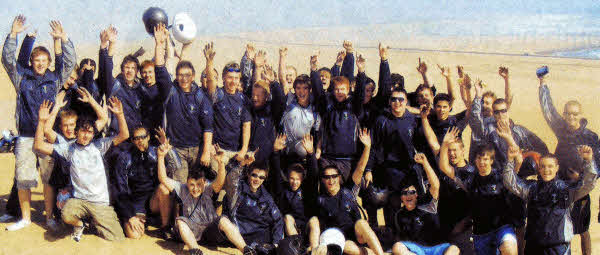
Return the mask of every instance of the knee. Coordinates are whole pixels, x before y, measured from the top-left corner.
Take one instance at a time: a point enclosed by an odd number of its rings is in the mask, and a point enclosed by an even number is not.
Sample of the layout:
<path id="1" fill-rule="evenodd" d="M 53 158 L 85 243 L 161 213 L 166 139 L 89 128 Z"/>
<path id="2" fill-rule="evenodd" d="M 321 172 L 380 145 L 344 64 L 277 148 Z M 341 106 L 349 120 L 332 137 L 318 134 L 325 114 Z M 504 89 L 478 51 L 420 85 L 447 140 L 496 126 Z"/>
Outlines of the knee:
<path id="1" fill-rule="evenodd" d="M 229 229 L 233 226 L 233 223 L 226 217 L 221 217 L 219 220 L 218 224 L 219 228 L 221 231 L 225 231 Z"/>
<path id="2" fill-rule="evenodd" d="M 62 220 L 66 223 L 72 225 L 78 222 L 79 220 L 75 215 L 64 210 L 63 209 L 61 216 Z"/>
<path id="3" fill-rule="evenodd" d="M 318 228 L 319 226 L 319 221 L 317 217 L 315 216 L 314 216 L 309 219 L 308 224 L 311 228 L 316 228 L 314 227 Z"/>
<path id="4" fill-rule="evenodd" d="M 187 227 L 187 225 L 184 221 L 180 220 L 176 220 L 175 223 L 176 226 L 178 230 L 180 230 L 185 227 Z"/>
<path id="5" fill-rule="evenodd" d="M 399 255 L 410 254 L 407 252 L 409 252 L 408 248 L 403 244 L 401 242 L 397 242 L 393 245 L 392 250 L 393 255 Z"/>
<path id="6" fill-rule="evenodd" d="M 284 221 L 285 225 L 293 225 L 291 226 L 295 225 L 295 221 L 294 217 L 289 214 L 286 214 L 284 217 Z"/>
<path id="7" fill-rule="evenodd" d="M 452 245 L 448 247 L 444 253 L 444 255 L 458 255 L 460 254 L 460 250 L 457 246 L 453 245 Z"/>
<path id="8" fill-rule="evenodd" d="M 518 254 L 518 246 L 516 241 L 514 240 L 507 240 L 502 243 L 499 249 L 500 249 L 502 255 L 514 255 Z"/>
<path id="9" fill-rule="evenodd" d="M 160 184 L 158 188 L 159 189 L 159 193 L 158 194 L 163 197 L 169 196 L 170 193 L 168 188 L 163 184 Z"/>
<path id="10" fill-rule="evenodd" d="M 357 233 L 363 233 L 366 231 L 370 230 L 370 229 L 369 225 L 367 221 L 363 219 L 361 219 L 357 221 L 354 226 L 356 234 Z"/>

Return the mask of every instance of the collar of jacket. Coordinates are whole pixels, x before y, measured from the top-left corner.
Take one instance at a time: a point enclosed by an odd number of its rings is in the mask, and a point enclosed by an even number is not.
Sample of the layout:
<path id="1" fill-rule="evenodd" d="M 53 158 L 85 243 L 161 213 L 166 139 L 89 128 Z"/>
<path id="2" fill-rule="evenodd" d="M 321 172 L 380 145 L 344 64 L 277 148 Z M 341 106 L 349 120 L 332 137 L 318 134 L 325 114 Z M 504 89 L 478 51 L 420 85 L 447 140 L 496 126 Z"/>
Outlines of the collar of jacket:
<path id="1" fill-rule="evenodd" d="M 175 88 L 182 93 L 196 93 L 199 88 L 199 87 L 195 81 L 192 81 L 191 88 L 190 92 L 184 92 L 179 85 L 176 79 L 173 83 Z"/>
<path id="2" fill-rule="evenodd" d="M 256 193 L 254 193 L 250 190 L 249 183 L 248 185 L 247 181 L 244 181 L 241 186 L 241 193 L 251 197 L 258 200 L 260 202 L 265 202 L 268 200 L 266 195 L 266 191 L 263 184 L 260 186 Z"/>
<path id="3" fill-rule="evenodd" d="M 126 80 L 125 82 L 124 75 L 122 74 L 120 74 L 115 78 L 118 79 L 121 84 L 126 88 L 135 89 L 139 87 L 141 83 L 140 79 L 136 78 L 134 78 L 134 85 L 132 86 L 127 85 Z"/>
<path id="4" fill-rule="evenodd" d="M 46 71 L 43 76 L 38 75 L 34 73 L 33 69 L 30 68 L 26 68 L 23 75 L 27 77 L 27 79 L 32 80 L 36 80 L 40 81 L 40 84 L 50 81 L 51 82 L 57 80 L 57 78 L 56 74 L 48 69 Z"/>

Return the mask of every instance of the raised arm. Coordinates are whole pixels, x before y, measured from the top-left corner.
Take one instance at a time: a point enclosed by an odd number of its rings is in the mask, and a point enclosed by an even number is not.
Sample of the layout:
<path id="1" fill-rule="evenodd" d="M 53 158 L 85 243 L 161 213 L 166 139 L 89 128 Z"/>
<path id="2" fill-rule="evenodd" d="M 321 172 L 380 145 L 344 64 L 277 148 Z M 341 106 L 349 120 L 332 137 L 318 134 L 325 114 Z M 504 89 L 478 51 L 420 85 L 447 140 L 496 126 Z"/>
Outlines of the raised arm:
<path id="1" fill-rule="evenodd" d="M 113 70 L 113 53 L 115 46 L 117 38 L 117 30 L 112 26 L 103 31 L 104 34 L 101 33 L 101 46 L 99 59 L 103 59 L 105 63 L 98 63 L 102 66 L 101 70 L 99 67 L 99 78 L 101 76 L 103 81 L 101 86 L 105 94 L 106 98 L 112 97 L 114 83 Z"/>
<path id="2" fill-rule="evenodd" d="M 99 104 L 93 97 L 90 92 L 86 89 L 82 87 L 77 89 L 77 93 L 78 93 L 80 97 L 79 96 L 78 100 L 83 102 L 89 104 L 95 112 L 97 116 L 97 121 L 96 119 L 95 125 L 97 130 L 102 130 L 108 121 L 108 114 Z"/>
<path id="3" fill-rule="evenodd" d="M 520 166 L 523 160 L 521 152 L 518 147 L 510 147 L 508 151 L 508 161 L 504 169 L 503 174 L 503 179 L 504 185 L 510 192 L 519 197 L 525 201 L 528 201 L 530 189 L 530 186 L 526 184 L 523 180 L 518 177 L 515 170 Z"/>
<path id="4" fill-rule="evenodd" d="M 165 161 L 165 157 L 167 154 L 172 148 L 167 139 L 167 142 L 160 145 L 157 150 L 158 172 L 158 178 L 160 183 L 167 187 L 167 188 L 170 192 L 174 189 L 176 185 L 176 181 L 175 181 L 167 176 L 166 171 Z"/>
<path id="5" fill-rule="evenodd" d="M 428 115 L 429 117 L 430 107 L 426 104 L 424 104 L 420 106 L 420 108 L 421 122 L 423 130 L 424 135 L 434 155 L 438 155 L 440 148 L 439 142 L 435 133 L 430 125 Z"/>
<path id="6" fill-rule="evenodd" d="M 287 62 L 288 47 L 281 47 L 279 50 L 279 59 L 278 74 L 278 78 L 279 82 L 283 87 L 285 93 L 287 94 L 289 88 L 292 87 L 292 84 L 288 84 L 286 78 L 287 70 L 286 66 Z"/>
<path id="7" fill-rule="evenodd" d="M 354 81 L 354 60 L 355 62 L 354 55 L 354 50 L 352 42 L 346 40 L 346 41 L 343 42 L 343 46 L 346 52 L 343 63 L 342 64 L 341 71 L 341 75 L 345 77 L 350 81 Z"/>
<path id="8" fill-rule="evenodd" d="M 217 161 L 218 169 L 217 175 L 215 179 L 212 184 L 212 187 L 215 194 L 219 193 L 224 185 L 225 181 L 225 178 L 227 174 L 226 169 L 225 171 L 224 153 L 216 143 L 214 146 L 214 150 L 215 154 L 213 156 L 216 161 Z"/>
<path id="9" fill-rule="evenodd" d="M 362 54 L 360 54 L 356 63 L 358 71 L 355 90 L 352 96 L 352 105 L 354 113 L 358 116 L 361 114 L 364 100 L 365 100 L 365 93 L 366 95 L 365 89 L 367 81 L 367 77 L 365 73 L 365 69 L 366 61 Z"/>
<path id="10" fill-rule="evenodd" d="M 429 191 L 431 195 L 434 200 L 438 200 L 439 196 L 439 194 L 440 182 L 438 178 L 426 157 L 423 153 L 417 153 L 414 158 L 415 162 L 422 165 L 423 168 L 427 176 L 430 185 L 429 190 Z"/>
<path id="11" fill-rule="evenodd" d="M 168 98 L 174 85 L 173 81 L 170 75 L 166 66 L 165 58 L 166 48 L 168 44 L 168 32 L 165 26 L 161 23 L 154 28 L 155 48 L 155 78 L 159 91 L 159 101 L 165 102 Z"/>
<path id="12" fill-rule="evenodd" d="M 123 110 L 123 107 L 121 102 L 118 98 L 114 97 L 110 97 L 109 102 L 108 108 L 117 118 L 118 122 L 119 132 L 117 136 L 113 138 L 113 145 L 116 146 L 125 141 L 129 138 L 129 132 L 125 117 Z"/>
<path id="13" fill-rule="evenodd" d="M 21 78 L 22 80 L 22 72 L 24 68 L 18 64 L 15 58 L 16 57 L 17 41 L 17 34 L 21 33 L 27 28 L 25 25 L 26 18 L 22 15 L 18 15 L 13 21 L 11 31 L 9 35 L 6 39 L 3 45 L 2 56 L 2 63 L 17 93 L 19 93 Z"/>
<path id="14" fill-rule="evenodd" d="M 448 152 L 450 144 L 456 140 L 460 131 L 457 127 L 453 127 L 448 130 L 443 139 L 441 147 L 439 153 L 439 162 L 438 162 L 440 170 L 451 179 L 455 180 L 455 171 L 454 167 L 450 165 L 449 159 Z"/>
<path id="15" fill-rule="evenodd" d="M 32 32 L 34 33 L 28 33 L 24 39 L 21 45 L 17 59 L 17 64 L 24 68 L 29 66 L 30 55 L 36 38 L 36 32 Z"/>
<path id="16" fill-rule="evenodd" d="M 51 21 L 51 27 L 52 29 L 51 34 L 55 41 L 57 41 L 55 45 L 55 54 L 63 60 L 59 62 L 63 65 L 55 69 L 60 78 L 59 84 L 56 85 L 59 87 L 63 85 L 69 78 L 76 65 L 77 57 L 76 59 L 75 49 L 72 42 L 69 39 L 60 22 L 55 20 L 56 21 Z M 58 48 L 59 44 L 60 46 L 60 51 Z M 58 60 L 56 63 L 59 64 Z M 59 40 L 60 44 L 58 42 Z"/>
<path id="17" fill-rule="evenodd" d="M 253 83 L 254 63 L 254 58 L 255 54 L 254 50 L 254 46 L 251 42 L 246 45 L 246 50 L 240 62 L 241 70 L 241 78 L 240 82 L 243 88 L 243 92 L 247 95 L 251 93 Z M 207 73 L 206 71 L 205 69 L 205 73 Z"/>
<path id="18" fill-rule="evenodd" d="M 380 66 L 379 73 L 378 86 L 378 90 L 376 95 L 374 99 L 377 104 L 377 106 L 383 108 L 387 106 L 389 97 L 391 92 L 391 87 L 393 86 L 391 77 L 391 73 L 388 61 L 388 55 L 389 47 L 379 43 Z"/>
<path id="19" fill-rule="evenodd" d="M 45 100 L 42 104 L 39 109 L 38 116 L 38 126 L 36 127 L 36 131 L 34 141 L 33 150 L 39 153 L 46 155 L 51 155 L 54 149 L 52 144 L 45 141 L 44 138 L 44 131 L 46 123 L 49 117 L 49 111 L 52 106 L 52 102 Z"/>
<path id="20" fill-rule="evenodd" d="M 252 84 L 256 83 L 257 81 L 261 80 L 261 75 L 265 69 L 266 61 L 266 52 L 262 50 L 259 50 L 254 59 L 254 68 L 252 80 Z M 251 90 L 250 93 L 248 94 L 251 94 Z"/>
<path id="21" fill-rule="evenodd" d="M 204 48 L 203 52 L 206 60 L 206 64 L 205 73 L 207 76 L 207 83 L 208 93 L 210 98 L 214 98 L 215 93 L 216 95 L 217 85 L 217 80 L 215 79 L 217 75 L 215 72 L 214 67 L 214 58 L 216 54 L 216 52 L 214 49 L 214 43 L 212 42 L 208 44 Z"/>
<path id="22" fill-rule="evenodd" d="M 475 88 L 476 94 L 471 105 L 471 112 L 469 118 L 469 125 L 471 128 L 473 134 L 478 137 L 484 137 L 484 126 L 482 112 L 482 92 L 481 81 L 476 81 Z"/>
<path id="23" fill-rule="evenodd" d="M 340 76 L 341 74 L 341 67 L 346 55 L 346 51 L 344 50 L 337 53 L 336 61 L 332 67 L 331 70 L 331 76 L 333 77 Z"/>
<path id="24" fill-rule="evenodd" d="M 451 77 L 451 72 L 449 67 L 443 67 L 439 65 L 437 65 L 443 77 L 445 78 L 447 86 L 447 91 L 451 98 L 450 107 L 455 107 L 454 103 L 456 102 L 456 91 L 457 89 L 453 84 Z"/>
<path id="25" fill-rule="evenodd" d="M 277 197 L 285 190 L 285 181 L 282 175 L 283 169 L 281 169 L 281 150 L 285 149 L 286 144 L 285 142 L 286 138 L 285 134 L 279 134 L 276 138 L 273 147 L 273 153 L 271 157 L 271 165 L 272 169 L 271 173 L 273 173 L 274 187 L 274 196 Z"/>
<path id="26" fill-rule="evenodd" d="M 576 201 L 582 198 L 588 194 L 594 189 L 597 173 L 596 164 L 594 160 L 594 153 L 591 147 L 586 145 L 582 145 L 577 148 L 578 154 L 582 158 L 584 162 L 583 167 L 583 175 L 581 179 L 581 186 L 578 185 L 578 189 L 570 190 L 569 192 L 570 202 Z"/>
<path id="27" fill-rule="evenodd" d="M 506 67 L 501 66 L 500 68 L 499 66 L 499 75 L 503 78 L 505 85 L 505 98 L 507 105 L 508 108 L 510 108 L 512 104 L 513 97 L 510 85 L 509 78 L 509 69 Z"/>
<path id="28" fill-rule="evenodd" d="M 356 166 L 356 168 L 352 176 L 352 179 L 356 186 L 360 186 L 365 169 L 369 160 L 369 156 L 371 148 L 371 138 L 370 131 L 365 128 L 360 131 L 359 138 L 362 143 L 363 143 L 364 147 L 363 152 Z"/>
<path id="29" fill-rule="evenodd" d="M 274 123 L 280 123 L 280 121 L 282 117 L 285 110 L 286 104 L 286 100 L 284 92 L 282 85 L 277 82 L 273 81 L 275 82 L 271 82 L 270 86 L 271 96 L 272 94 L 271 104 L 272 118 L 273 116 Z"/>
<path id="30" fill-rule="evenodd" d="M 427 66 L 425 62 L 424 61 L 422 62 L 420 57 L 419 56 L 417 70 L 421 75 L 423 80 L 423 84 L 427 86 L 428 87 L 430 87 L 430 84 L 426 75 L 427 70 Z"/>
<path id="31" fill-rule="evenodd" d="M 566 124 L 562 117 L 556 109 L 553 103 L 548 86 L 545 83 L 545 78 L 540 76 L 539 81 L 539 100 L 542 112 L 545 120 L 552 130 L 556 134 L 565 128 Z"/>
<path id="32" fill-rule="evenodd" d="M 310 57 L 310 70 L 311 68 L 310 76 L 312 89 L 313 99 L 318 111 L 321 112 L 324 108 L 326 97 L 321 80 L 317 71 L 318 65 L 318 61 L 319 53 L 318 50 L 315 54 Z"/>

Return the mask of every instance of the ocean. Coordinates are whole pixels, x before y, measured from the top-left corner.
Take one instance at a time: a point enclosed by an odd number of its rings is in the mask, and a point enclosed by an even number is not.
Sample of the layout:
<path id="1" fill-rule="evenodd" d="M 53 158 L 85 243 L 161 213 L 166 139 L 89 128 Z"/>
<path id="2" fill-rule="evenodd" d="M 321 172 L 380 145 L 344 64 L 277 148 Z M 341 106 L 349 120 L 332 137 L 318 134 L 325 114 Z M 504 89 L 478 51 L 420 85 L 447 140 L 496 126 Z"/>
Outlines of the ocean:
<path id="1" fill-rule="evenodd" d="M 592 48 L 590 49 L 582 49 L 570 51 L 565 51 L 555 52 L 551 55 L 556 56 L 574 58 L 595 59 L 600 59 L 600 48 Z"/>

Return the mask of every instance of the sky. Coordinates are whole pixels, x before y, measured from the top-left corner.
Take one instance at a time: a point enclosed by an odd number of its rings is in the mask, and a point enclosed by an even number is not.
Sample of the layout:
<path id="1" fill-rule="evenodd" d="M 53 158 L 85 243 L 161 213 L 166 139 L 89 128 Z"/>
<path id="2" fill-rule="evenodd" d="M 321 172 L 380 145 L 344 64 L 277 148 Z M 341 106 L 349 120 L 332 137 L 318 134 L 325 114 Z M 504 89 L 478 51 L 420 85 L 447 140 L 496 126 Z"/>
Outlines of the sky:
<path id="1" fill-rule="evenodd" d="M 72 39 L 77 42 L 93 42 L 97 40 L 100 29 L 112 23 L 120 30 L 120 38 L 127 40 L 138 40 L 147 35 L 140 17 L 148 7 L 154 6 L 162 8 L 167 12 L 171 21 L 176 13 L 187 12 L 196 22 L 200 35 L 229 34 L 244 32 L 316 27 L 357 26 L 378 24 L 421 23 L 434 24 L 422 29 L 422 33 L 454 34 L 471 33 L 480 34 L 537 32 L 542 33 L 591 33 L 600 35 L 600 0 L 578 0 L 574 1 L 556 0 L 533 1 L 525 0 L 506 0 L 502 1 L 490 0 L 451 0 L 424 1 L 384 0 L 380 1 L 360 0 L 346 1 L 308 0 L 298 1 L 284 0 L 280 1 L 270 0 L 241 1 L 227 0 L 183 1 L 161 1 L 113 0 L 99 1 L 77 0 L 28 0 L 24 1 L 8 0 L 0 0 L 1 31 L 9 34 L 11 21 L 18 14 L 24 14 L 32 28 L 37 28 L 40 36 L 48 36 L 49 28 L 48 21 L 52 19 L 60 19 Z M 435 24 L 446 24 L 441 27 Z"/>

